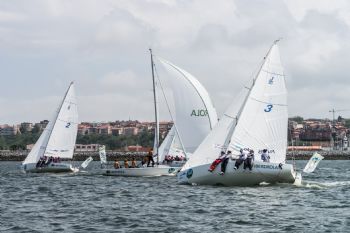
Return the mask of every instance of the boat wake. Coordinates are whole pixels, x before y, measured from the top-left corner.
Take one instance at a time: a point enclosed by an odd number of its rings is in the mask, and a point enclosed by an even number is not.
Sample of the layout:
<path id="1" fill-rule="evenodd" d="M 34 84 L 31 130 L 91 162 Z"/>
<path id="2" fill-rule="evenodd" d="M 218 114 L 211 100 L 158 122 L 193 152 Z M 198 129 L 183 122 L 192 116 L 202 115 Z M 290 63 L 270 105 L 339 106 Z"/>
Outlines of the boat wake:
<path id="1" fill-rule="evenodd" d="M 302 187 L 303 187 L 315 189 L 323 189 L 336 187 L 349 186 L 350 186 L 350 181 L 343 181 L 325 182 L 319 182 L 303 181 L 301 188 Z"/>

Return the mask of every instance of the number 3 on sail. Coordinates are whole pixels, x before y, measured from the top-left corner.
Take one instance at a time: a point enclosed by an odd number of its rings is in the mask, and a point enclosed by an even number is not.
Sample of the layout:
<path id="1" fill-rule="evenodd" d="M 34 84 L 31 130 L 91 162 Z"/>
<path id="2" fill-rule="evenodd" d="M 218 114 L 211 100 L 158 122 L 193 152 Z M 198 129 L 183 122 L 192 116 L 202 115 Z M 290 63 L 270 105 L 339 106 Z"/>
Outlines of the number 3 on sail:
<path id="1" fill-rule="evenodd" d="M 273 107 L 273 105 L 272 104 L 268 104 L 264 110 L 266 112 L 271 112 Z"/>

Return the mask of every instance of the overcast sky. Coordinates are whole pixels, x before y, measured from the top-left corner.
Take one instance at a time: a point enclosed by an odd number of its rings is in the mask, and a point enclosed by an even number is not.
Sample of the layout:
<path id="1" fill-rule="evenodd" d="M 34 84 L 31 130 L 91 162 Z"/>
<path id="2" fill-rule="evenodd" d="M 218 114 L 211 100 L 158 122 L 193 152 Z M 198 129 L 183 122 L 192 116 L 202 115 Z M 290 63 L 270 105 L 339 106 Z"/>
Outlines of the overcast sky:
<path id="1" fill-rule="evenodd" d="M 148 48 L 152 47 L 155 53 L 191 73 L 200 81 L 210 94 L 219 116 L 224 112 L 235 96 L 252 77 L 263 57 L 275 39 L 283 37 L 279 45 L 287 81 L 289 108 L 289 116 L 332 118 L 329 109 L 349 109 L 350 91 L 350 12 L 350 1 L 293 0 L 287 1 L 242 0 L 238 1 L 228 0 L 55 0 L 0 0 L 0 78 L 1 82 L 0 103 L 0 124 L 8 123 L 12 124 L 25 121 L 34 122 L 49 118 L 56 108 L 71 80 L 75 81 L 81 121 L 110 121 L 126 119 L 153 120 L 150 61 Z M 350 117 L 350 110 L 339 113 L 345 117 Z M 163 119 L 169 118 L 164 114 Z"/>

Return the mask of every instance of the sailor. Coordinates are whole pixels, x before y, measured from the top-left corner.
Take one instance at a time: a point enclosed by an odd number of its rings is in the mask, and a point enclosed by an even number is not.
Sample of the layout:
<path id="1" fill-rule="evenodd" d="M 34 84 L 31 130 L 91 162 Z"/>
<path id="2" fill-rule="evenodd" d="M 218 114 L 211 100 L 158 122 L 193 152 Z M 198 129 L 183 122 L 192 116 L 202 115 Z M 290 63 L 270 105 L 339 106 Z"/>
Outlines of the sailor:
<path id="1" fill-rule="evenodd" d="M 153 149 L 150 149 L 147 156 L 148 160 L 147 165 L 147 167 L 149 167 L 151 160 L 152 162 L 152 166 L 153 168 L 155 161 L 154 163 L 153 156 Z"/>
<path id="2" fill-rule="evenodd" d="M 129 163 L 127 159 L 125 159 L 124 162 L 124 166 L 125 168 L 129 168 Z"/>
<path id="3" fill-rule="evenodd" d="M 230 157 L 231 159 L 232 157 L 232 153 L 231 151 L 227 151 L 227 153 L 223 159 L 221 163 L 221 170 L 220 175 L 224 175 L 226 170 L 227 165 Z"/>
<path id="4" fill-rule="evenodd" d="M 264 162 L 269 162 L 270 158 L 269 154 L 267 149 L 263 149 L 263 153 L 261 155 L 261 160 Z"/>
<path id="5" fill-rule="evenodd" d="M 36 165 L 37 168 L 40 167 L 43 159 L 41 156 L 40 158 Z"/>
<path id="6" fill-rule="evenodd" d="M 121 168 L 120 167 L 120 165 L 118 161 L 116 159 L 114 163 L 114 168 L 117 169 Z"/>
<path id="7" fill-rule="evenodd" d="M 254 158 L 254 151 L 251 149 L 247 155 L 247 158 L 244 162 L 244 170 L 248 167 L 250 171 L 252 170 Z"/>
<path id="8" fill-rule="evenodd" d="M 215 160 L 213 162 L 210 166 L 211 167 L 207 170 L 210 172 L 214 171 L 218 164 L 220 164 L 222 161 L 226 156 L 226 155 L 224 151 L 221 151 L 220 156 Z"/>
<path id="9" fill-rule="evenodd" d="M 240 149 L 240 155 L 238 159 L 236 160 L 234 170 L 235 168 L 235 170 L 239 168 L 239 167 L 247 158 L 249 152 L 248 149 Z"/>
<path id="10" fill-rule="evenodd" d="M 134 158 L 133 158 L 131 163 L 131 167 L 134 168 L 138 167 L 137 166 L 136 163 L 136 159 Z"/>

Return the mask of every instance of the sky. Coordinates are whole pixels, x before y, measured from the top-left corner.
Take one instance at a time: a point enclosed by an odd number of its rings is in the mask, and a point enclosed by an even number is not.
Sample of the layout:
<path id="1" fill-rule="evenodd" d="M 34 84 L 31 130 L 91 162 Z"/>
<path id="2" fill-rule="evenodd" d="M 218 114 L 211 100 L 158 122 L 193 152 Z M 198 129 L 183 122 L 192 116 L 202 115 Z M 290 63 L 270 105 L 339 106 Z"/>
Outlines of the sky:
<path id="1" fill-rule="evenodd" d="M 16 124 L 22 122 L 36 122 L 49 118 L 56 109 L 70 82 L 75 80 L 80 120 L 94 122 L 124 120 L 152 121 L 154 119 L 149 47 L 153 49 L 154 53 L 170 61 L 195 76 L 207 89 L 220 117 L 236 95 L 252 78 L 267 51 L 275 39 L 283 38 L 279 44 L 282 62 L 285 70 L 288 93 L 289 116 L 332 118 L 331 109 L 349 109 L 350 91 L 349 63 L 350 57 L 350 2 L 345 0 L 293 0 L 287 1 L 273 0 L 81 0 L 0 0 L 0 124 Z M 164 106 L 161 110 L 161 119 L 168 120 L 167 111 Z M 336 113 L 344 117 L 350 117 L 350 110 Z"/>

